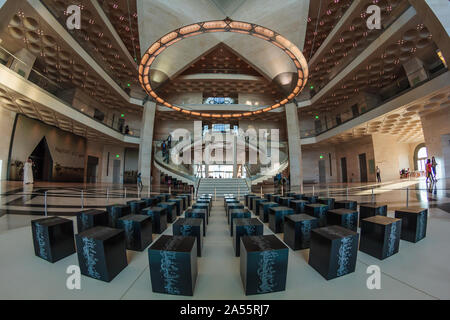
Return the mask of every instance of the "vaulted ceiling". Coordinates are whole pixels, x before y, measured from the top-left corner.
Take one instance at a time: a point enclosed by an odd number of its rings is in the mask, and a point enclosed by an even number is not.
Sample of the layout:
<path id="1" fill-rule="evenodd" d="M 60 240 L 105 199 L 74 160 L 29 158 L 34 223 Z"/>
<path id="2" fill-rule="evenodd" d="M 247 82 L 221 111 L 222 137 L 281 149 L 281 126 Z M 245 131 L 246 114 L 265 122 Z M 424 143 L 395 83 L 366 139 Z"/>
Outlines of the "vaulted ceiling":
<path id="1" fill-rule="evenodd" d="M 159 94 L 165 98 L 173 94 L 177 95 L 182 93 L 197 92 L 202 92 L 204 96 L 217 97 L 221 97 L 238 96 L 239 93 L 254 93 L 265 95 L 272 101 L 279 99 L 283 96 L 283 93 L 277 85 L 266 78 L 256 70 L 246 61 L 223 43 L 220 43 L 209 51 L 187 66 L 178 76 L 162 85 L 158 90 Z M 229 74 L 229 78 L 224 76 Z M 214 75 L 218 75 L 217 79 Z"/>
<path id="2" fill-rule="evenodd" d="M 286 0 L 282 1 L 264 0 L 181 0 L 138 0 L 137 5 L 141 54 L 154 42 L 167 33 L 188 24 L 204 21 L 229 18 L 236 20 L 258 24 L 278 32 L 302 49 L 305 37 L 310 0 Z M 287 55 L 278 48 L 262 40 L 243 35 L 224 33 L 212 33 L 186 39 L 168 48 L 154 63 L 154 68 L 166 77 L 171 78 L 175 75 L 189 63 L 194 61 L 204 53 L 222 42 L 248 61 L 271 80 L 281 73 L 290 72 L 295 72 L 295 67 Z"/>

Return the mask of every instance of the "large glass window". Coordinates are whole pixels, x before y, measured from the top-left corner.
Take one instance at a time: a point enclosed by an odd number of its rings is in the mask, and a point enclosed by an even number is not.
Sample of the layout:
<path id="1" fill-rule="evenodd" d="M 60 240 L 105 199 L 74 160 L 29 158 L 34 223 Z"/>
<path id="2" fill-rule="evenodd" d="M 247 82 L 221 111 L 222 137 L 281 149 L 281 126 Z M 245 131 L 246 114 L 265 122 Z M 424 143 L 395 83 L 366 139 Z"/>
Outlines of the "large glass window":
<path id="1" fill-rule="evenodd" d="M 204 99 L 204 104 L 214 104 L 218 105 L 223 104 L 235 104 L 235 99 L 230 97 L 208 97 Z"/>
<path id="2" fill-rule="evenodd" d="M 223 133 L 231 131 L 230 130 L 230 124 L 213 124 L 212 127 L 212 131 L 215 132 L 223 132 Z"/>
<path id="3" fill-rule="evenodd" d="M 417 155 L 417 166 L 419 171 L 425 171 L 426 169 L 426 163 L 428 155 L 427 156 L 427 151 L 426 147 L 423 147 L 419 149 Z"/>

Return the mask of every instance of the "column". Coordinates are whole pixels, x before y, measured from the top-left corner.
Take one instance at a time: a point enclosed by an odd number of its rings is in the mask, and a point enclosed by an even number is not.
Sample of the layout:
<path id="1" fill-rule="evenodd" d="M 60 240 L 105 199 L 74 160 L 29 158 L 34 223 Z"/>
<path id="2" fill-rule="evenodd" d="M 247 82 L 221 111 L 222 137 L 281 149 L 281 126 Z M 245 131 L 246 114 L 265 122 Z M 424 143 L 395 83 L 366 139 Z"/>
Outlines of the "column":
<path id="1" fill-rule="evenodd" d="M 153 134 L 154 130 L 154 124 L 156 107 L 156 103 L 151 101 L 147 101 L 144 105 L 143 118 L 142 117 L 140 140 L 139 156 L 138 169 L 141 174 L 144 186 L 149 186 L 151 179 L 152 157 Z"/>
<path id="2" fill-rule="evenodd" d="M 238 171 L 237 156 L 237 138 L 234 134 L 233 136 L 233 172 L 233 178 L 237 178 Z"/>
<path id="3" fill-rule="evenodd" d="M 289 158 L 290 180 L 291 187 L 291 191 L 296 192 L 303 192 L 303 178 L 302 157 L 300 131 L 299 123 L 297 106 L 292 103 L 285 105 L 286 115 L 286 122 L 288 138 Z"/>

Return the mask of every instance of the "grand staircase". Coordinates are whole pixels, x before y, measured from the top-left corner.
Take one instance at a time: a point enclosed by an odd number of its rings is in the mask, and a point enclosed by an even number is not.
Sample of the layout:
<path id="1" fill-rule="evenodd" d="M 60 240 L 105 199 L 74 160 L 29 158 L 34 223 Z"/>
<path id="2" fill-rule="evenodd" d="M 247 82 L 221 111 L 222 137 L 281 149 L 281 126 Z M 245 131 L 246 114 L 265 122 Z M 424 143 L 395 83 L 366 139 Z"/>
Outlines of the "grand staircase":
<path id="1" fill-rule="evenodd" d="M 249 189 L 247 183 L 245 179 L 214 179 L 204 178 L 200 180 L 197 195 L 208 194 L 216 195 L 218 197 L 222 197 L 226 194 L 232 194 L 236 195 L 240 194 L 242 196 L 249 193 Z"/>

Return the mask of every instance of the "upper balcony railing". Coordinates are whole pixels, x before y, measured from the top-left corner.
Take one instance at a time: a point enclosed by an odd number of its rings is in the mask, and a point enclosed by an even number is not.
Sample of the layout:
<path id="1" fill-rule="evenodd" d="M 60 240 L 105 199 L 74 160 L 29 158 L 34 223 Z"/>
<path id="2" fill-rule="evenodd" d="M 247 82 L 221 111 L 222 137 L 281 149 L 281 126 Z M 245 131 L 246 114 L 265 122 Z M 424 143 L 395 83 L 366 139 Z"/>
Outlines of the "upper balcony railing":
<path id="1" fill-rule="evenodd" d="M 102 121 L 88 113 L 88 108 L 82 109 L 77 108 L 72 105 L 72 101 L 68 101 L 63 98 L 63 96 L 59 94 L 65 90 L 58 83 L 50 79 L 31 66 L 31 71 L 27 80 L 24 77 L 24 81 L 28 81 L 36 85 L 40 88 L 44 90 L 55 99 L 97 122 L 125 135 L 136 137 L 140 137 L 140 128 L 128 128 L 128 132 L 126 134 L 126 124 L 120 122 L 118 118 L 114 119 L 110 116 L 106 115 Z M 16 60 L 29 69 L 29 65 L 14 55 L 4 48 L 0 46 L 1 55 L 0 56 L 0 63 L 10 69 L 17 72 L 11 67 L 15 65 Z"/>
<path id="2" fill-rule="evenodd" d="M 301 130 L 301 138 L 306 138 L 315 137 L 357 118 L 368 112 L 373 110 L 398 97 L 405 94 L 410 91 L 417 88 L 448 71 L 444 64 L 440 64 L 432 70 L 428 72 L 428 78 L 418 83 L 413 87 L 411 87 L 407 78 L 399 79 L 397 89 L 393 95 L 387 96 L 381 96 L 381 100 L 375 105 L 369 108 L 361 109 L 360 108 L 356 114 L 350 107 L 339 114 L 335 115 L 333 117 L 327 117 L 326 121 L 321 123 L 321 127 L 319 128 L 308 130 Z"/>

